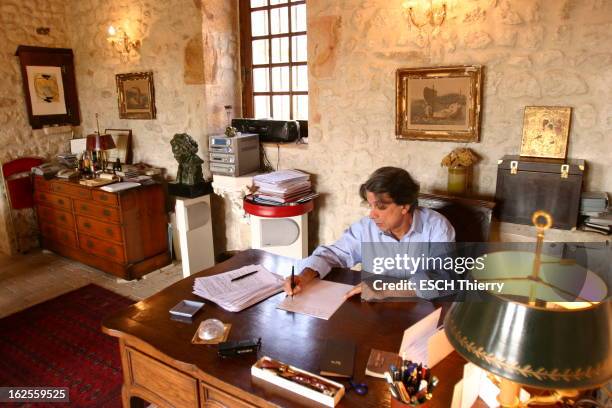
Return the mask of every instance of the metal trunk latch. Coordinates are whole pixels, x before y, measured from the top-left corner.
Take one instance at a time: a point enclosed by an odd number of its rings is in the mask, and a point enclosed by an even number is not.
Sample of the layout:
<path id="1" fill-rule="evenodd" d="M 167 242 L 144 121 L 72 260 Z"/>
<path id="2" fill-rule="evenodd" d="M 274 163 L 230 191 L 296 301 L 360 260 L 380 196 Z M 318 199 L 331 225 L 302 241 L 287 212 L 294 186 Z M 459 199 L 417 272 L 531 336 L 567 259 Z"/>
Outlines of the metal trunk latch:
<path id="1" fill-rule="evenodd" d="M 568 178 L 569 174 L 569 166 L 568 164 L 564 164 L 562 165 L 561 166 L 561 178 Z"/>
<path id="2" fill-rule="evenodd" d="M 518 161 L 511 161 L 510 164 L 510 174 L 517 174 L 518 172 Z"/>

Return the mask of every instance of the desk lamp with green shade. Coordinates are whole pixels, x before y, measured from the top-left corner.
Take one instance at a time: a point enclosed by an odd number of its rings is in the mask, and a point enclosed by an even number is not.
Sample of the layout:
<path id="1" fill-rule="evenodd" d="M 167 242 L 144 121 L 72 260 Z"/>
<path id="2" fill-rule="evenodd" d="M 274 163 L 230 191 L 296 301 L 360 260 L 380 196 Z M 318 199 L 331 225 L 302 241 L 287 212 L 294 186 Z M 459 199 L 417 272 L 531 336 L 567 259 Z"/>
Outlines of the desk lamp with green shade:
<path id="1" fill-rule="evenodd" d="M 508 408 L 576 401 L 581 390 L 597 388 L 612 380 L 612 307 L 606 283 L 594 273 L 572 262 L 541 254 L 544 232 L 553 223 L 549 214 L 538 210 L 532 217 L 538 236 L 535 253 L 504 251 L 487 254 L 486 266 L 481 272 L 473 273 L 473 277 L 481 281 L 505 282 L 502 294 L 484 293 L 481 301 L 455 302 L 445 317 L 445 330 L 451 344 L 464 358 L 500 378 L 498 401 L 501 407 Z M 524 404 L 518 398 L 521 386 L 550 391 L 532 398 Z M 560 293 L 565 300 L 571 296 L 572 302 L 550 302 L 555 294 L 558 299 Z M 583 282 L 576 291 L 576 276 L 580 276 Z"/>

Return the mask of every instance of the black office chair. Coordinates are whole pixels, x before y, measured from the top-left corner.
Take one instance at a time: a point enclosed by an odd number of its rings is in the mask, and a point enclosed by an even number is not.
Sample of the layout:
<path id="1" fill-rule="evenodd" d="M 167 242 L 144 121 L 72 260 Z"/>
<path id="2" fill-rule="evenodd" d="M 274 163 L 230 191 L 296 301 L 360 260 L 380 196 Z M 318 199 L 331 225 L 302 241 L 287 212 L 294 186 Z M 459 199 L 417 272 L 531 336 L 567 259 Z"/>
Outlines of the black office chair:
<path id="1" fill-rule="evenodd" d="M 418 200 L 419 206 L 432 209 L 444 215 L 454 227 L 456 235 L 456 242 L 488 242 L 490 233 L 492 215 L 495 202 L 434 194 L 430 194 L 420 193 Z"/>

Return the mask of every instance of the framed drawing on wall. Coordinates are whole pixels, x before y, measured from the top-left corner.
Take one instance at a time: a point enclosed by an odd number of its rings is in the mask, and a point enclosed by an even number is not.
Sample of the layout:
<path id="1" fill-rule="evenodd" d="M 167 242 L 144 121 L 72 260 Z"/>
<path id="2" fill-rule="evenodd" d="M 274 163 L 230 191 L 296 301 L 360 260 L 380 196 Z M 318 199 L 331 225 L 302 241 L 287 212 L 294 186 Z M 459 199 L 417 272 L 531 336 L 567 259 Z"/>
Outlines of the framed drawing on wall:
<path id="1" fill-rule="evenodd" d="M 482 66 L 453 66 L 451 67 L 419 68 L 406 68 L 398 69 L 396 73 L 396 136 L 400 139 L 444 141 L 479 142 L 482 83 Z"/>
<path id="2" fill-rule="evenodd" d="M 523 134 L 522 136 L 520 156 L 557 159 L 565 159 L 567 154 L 568 140 L 570 126 L 571 112 L 571 107 L 541 106 L 526 106 L 524 112 Z"/>
<path id="3" fill-rule="evenodd" d="M 155 100 L 153 80 L 153 72 L 134 73 L 120 74 L 116 75 L 116 83 L 118 95 L 119 117 L 123 119 L 155 119 L 156 115 Z"/>
<path id="4" fill-rule="evenodd" d="M 112 137 L 115 144 L 115 148 L 106 151 L 108 157 L 108 161 L 114 163 L 118 158 L 122 164 L 132 164 L 132 129 L 105 129 L 103 134 L 110 134 Z"/>
<path id="5" fill-rule="evenodd" d="M 69 124 L 76 126 L 80 124 L 80 118 L 73 61 L 73 53 L 71 49 L 38 47 L 19 45 L 15 55 L 19 57 L 21 69 L 25 99 L 30 125 L 35 129 L 39 129 L 44 126 Z"/>

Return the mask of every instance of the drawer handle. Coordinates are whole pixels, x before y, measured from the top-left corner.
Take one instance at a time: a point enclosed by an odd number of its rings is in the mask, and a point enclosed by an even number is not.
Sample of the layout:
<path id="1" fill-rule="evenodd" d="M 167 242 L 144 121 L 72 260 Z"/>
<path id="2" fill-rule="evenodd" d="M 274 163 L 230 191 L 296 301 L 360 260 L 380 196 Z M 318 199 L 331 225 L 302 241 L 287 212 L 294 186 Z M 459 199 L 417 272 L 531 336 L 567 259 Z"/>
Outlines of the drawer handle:
<path id="1" fill-rule="evenodd" d="M 59 219 L 64 222 L 66 222 L 66 216 L 64 215 L 60 215 Z"/>
<path id="2" fill-rule="evenodd" d="M 86 211 L 88 210 L 88 206 L 86 205 L 81 205 L 81 210 Z"/>
<path id="3" fill-rule="evenodd" d="M 85 222 L 84 225 L 84 227 L 89 229 L 91 228 L 91 224 L 89 222 Z"/>
<path id="4" fill-rule="evenodd" d="M 39 198 L 42 200 L 46 200 L 46 195 L 44 194 L 39 194 Z"/>
<path id="5" fill-rule="evenodd" d="M 111 214 L 110 210 L 106 209 L 103 210 L 103 215 L 106 216 L 110 216 Z"/>
<path id="6" fill-rule="evenodd" d="M 105 252 L 110 255 L 116 255 L 116 252 L 114 248 L 112 247 L 108 247 L 110 248 L 107 248 Z"/>
<path id="7" fill-rule="evenodd" d="M 101 195 L 100 198 L 102 201 L 108 201 L 108 197 L 105 195 Z"/>
<path id="8" fill-rule="evenodd" d="M 113 233 L 113 231 L 111 228 L 107 228 L 106 231 L 107 235 L 111 236 L 115 235 Z"/>
<path id="9" fill-rule="evenodd" d="M 88 240 L 86 245 L 87 245 L 88 248 L 92 248 L 94 247 L 94 243 L 92 241 Z"/>
<path id="10" fill-rule="evenodd" d="M 63 199 L 58 199 L 58 203 L 61 205 L 65 205 L 63 204 L 65 203 Z"/>
<path id="11" fill-rule="evenodd" d="M 63 233 L 62 235 L 62 239 L 63 241 L 67 241 L 68 239 L 68 235 L 67 233 Z"/>
<path id="12" fill-rule="evenodd" d="M 86 192 L 84 191 L 79 191 L 79 195 L 82 197 L 85 197 L 86 196 Z"/>

